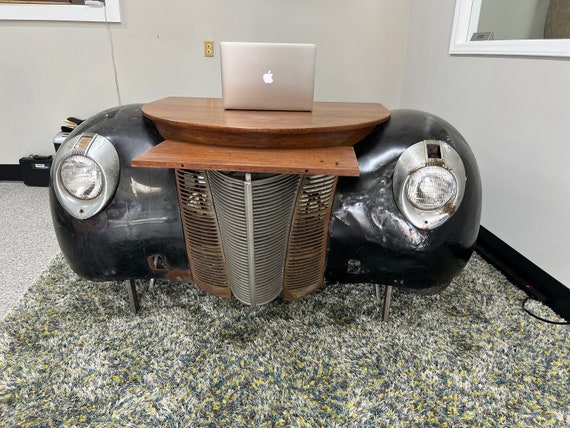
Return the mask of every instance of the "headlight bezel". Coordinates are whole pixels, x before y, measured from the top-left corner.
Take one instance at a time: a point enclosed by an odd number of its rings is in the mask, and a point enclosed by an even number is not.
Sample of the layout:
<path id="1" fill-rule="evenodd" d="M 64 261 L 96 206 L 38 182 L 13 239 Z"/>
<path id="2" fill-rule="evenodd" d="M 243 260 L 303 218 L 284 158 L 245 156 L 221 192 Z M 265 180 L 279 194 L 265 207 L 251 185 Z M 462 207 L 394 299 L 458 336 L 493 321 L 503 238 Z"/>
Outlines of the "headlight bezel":
<path id="1" fill-rule="evenodd" d="M 395 167 L 393 179 L 393 190 L 397 206 L 407 220 L 416 227 L 423 230 L 430 230 L 440 226 L 452 217 L 460 205 L 465 192 L 466 180 L 465 168 L 462 160 L 458 153 L 446 142 L 438 140 L 425 140 L 417 143 L 408 148 L 399 158 Z M 414 174 L 427 173 L 426 168 L 436 173 L 440 173 L 448 178 L 452 177 L 455 182 L 455 193 L 439 205 L 429 208 L 420 206 L 421 204 L 414 203 L 407 198 L 408 187 L 411 178 Z"/>
<path id="2" fill-rule="evenodd" d="M 57 151 L 52 170 L 52 183 L 56 197 L 66 211 L 75 218 L 82 220 L 90 218 L 102 210 L 110 200 L 114 194 L 118 185 L 120 169 L 120 162 L 118 154 L 113 144 L 106 138 L 98 134 L 80 134 L 65 142 Z M 75 194 L 67 188 L 61 173 L 61 168 L 74 157 L 83 157 L 94 163 L 101 173 L 101 190 L 95 195 L 88 198 L 82 198 Z"/>

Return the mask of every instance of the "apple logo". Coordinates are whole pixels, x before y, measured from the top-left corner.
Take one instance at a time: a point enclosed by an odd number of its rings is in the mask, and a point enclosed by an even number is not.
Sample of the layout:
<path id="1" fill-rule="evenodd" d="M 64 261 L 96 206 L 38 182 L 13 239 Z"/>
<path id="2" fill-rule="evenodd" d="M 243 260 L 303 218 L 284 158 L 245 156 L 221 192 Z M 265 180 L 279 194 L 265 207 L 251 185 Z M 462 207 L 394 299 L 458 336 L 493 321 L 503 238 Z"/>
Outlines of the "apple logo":
<path id="1" fill-rule="evenodd" d="M 263 74 L 263 79 L 264 83 L 269 84 L 273 83 L 273 75 L 270 69 L 269 71 Z"/>

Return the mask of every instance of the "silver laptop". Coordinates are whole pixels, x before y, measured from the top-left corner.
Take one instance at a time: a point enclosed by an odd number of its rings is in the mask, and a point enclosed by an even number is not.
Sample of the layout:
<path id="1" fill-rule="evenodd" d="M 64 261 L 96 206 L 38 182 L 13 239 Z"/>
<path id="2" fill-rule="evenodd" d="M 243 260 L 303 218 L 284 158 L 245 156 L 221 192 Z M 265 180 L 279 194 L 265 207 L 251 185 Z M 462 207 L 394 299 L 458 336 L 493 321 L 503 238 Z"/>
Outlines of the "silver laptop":
<path id="1" fill-rule="evenodd" d="M 316 53 L 316 44 L 222 42 L 220 46 L 223 104 L 225 109 L 270 110 L 309 111 L 313 108 Z"/>

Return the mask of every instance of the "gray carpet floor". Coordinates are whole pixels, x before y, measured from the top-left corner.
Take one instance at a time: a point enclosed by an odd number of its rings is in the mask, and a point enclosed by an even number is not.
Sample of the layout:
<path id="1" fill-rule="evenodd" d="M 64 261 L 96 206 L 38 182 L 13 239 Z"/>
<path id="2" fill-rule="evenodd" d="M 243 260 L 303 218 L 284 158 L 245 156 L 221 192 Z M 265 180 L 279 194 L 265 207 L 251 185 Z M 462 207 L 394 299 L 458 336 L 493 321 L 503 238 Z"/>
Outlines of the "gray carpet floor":
<path id="1" fill-rule="evenodd" d="M 448 289 L 432 297 L 394 292 L 390 323 L 381 322 L 380 307 L 375 303 L 373 286 L 365 284 L 328 284 L 316 293 L 292 303 L 277 301 L 255 308 L 207 294 L 191 283 L 159 281 L 142 295 L 141 310 L 136 316 L 130 311 L 123 282 L 94 283 L 80 279 L 69 269 L 62 257 L 57 257 L 0 324 L 0 421 L 10 427 L 353 427 L 570 427 L 570 327 L 546 324 L 527 315 L 520 307 L 524 294 L 476 255 Z M 544 317 L 556 318 L 535 301 L 530 308 Z"/>
<path id="2" fill-rule="evenodd" d="M 29 187 L 20 182 L 0 182 L 0 321 L 8 311 L 16 305 L 32 282 L 47 266 L 50 261 L 60 252 L 54 233 L 49 209 L 48 194 L 48 189 L 44 187 Z"/>

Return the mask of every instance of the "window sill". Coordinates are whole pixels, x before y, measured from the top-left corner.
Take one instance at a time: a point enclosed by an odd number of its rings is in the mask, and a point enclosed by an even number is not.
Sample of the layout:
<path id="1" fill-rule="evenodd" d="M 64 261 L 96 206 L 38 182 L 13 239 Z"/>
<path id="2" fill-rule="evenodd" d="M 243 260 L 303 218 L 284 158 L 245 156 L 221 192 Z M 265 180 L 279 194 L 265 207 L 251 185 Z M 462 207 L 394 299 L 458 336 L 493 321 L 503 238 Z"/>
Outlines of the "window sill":
<path id="1" fill-rule="evenodd" d="M 28 4 L 10 4 L 4 3 L 0 4 L 0 20 L 26 20 L 71 21 L 102 22 L 121 22 L 119 4 L 119 0 L 106 0 L 106 8 L 96 2 L 89 5 L 50 5 Z"/>

